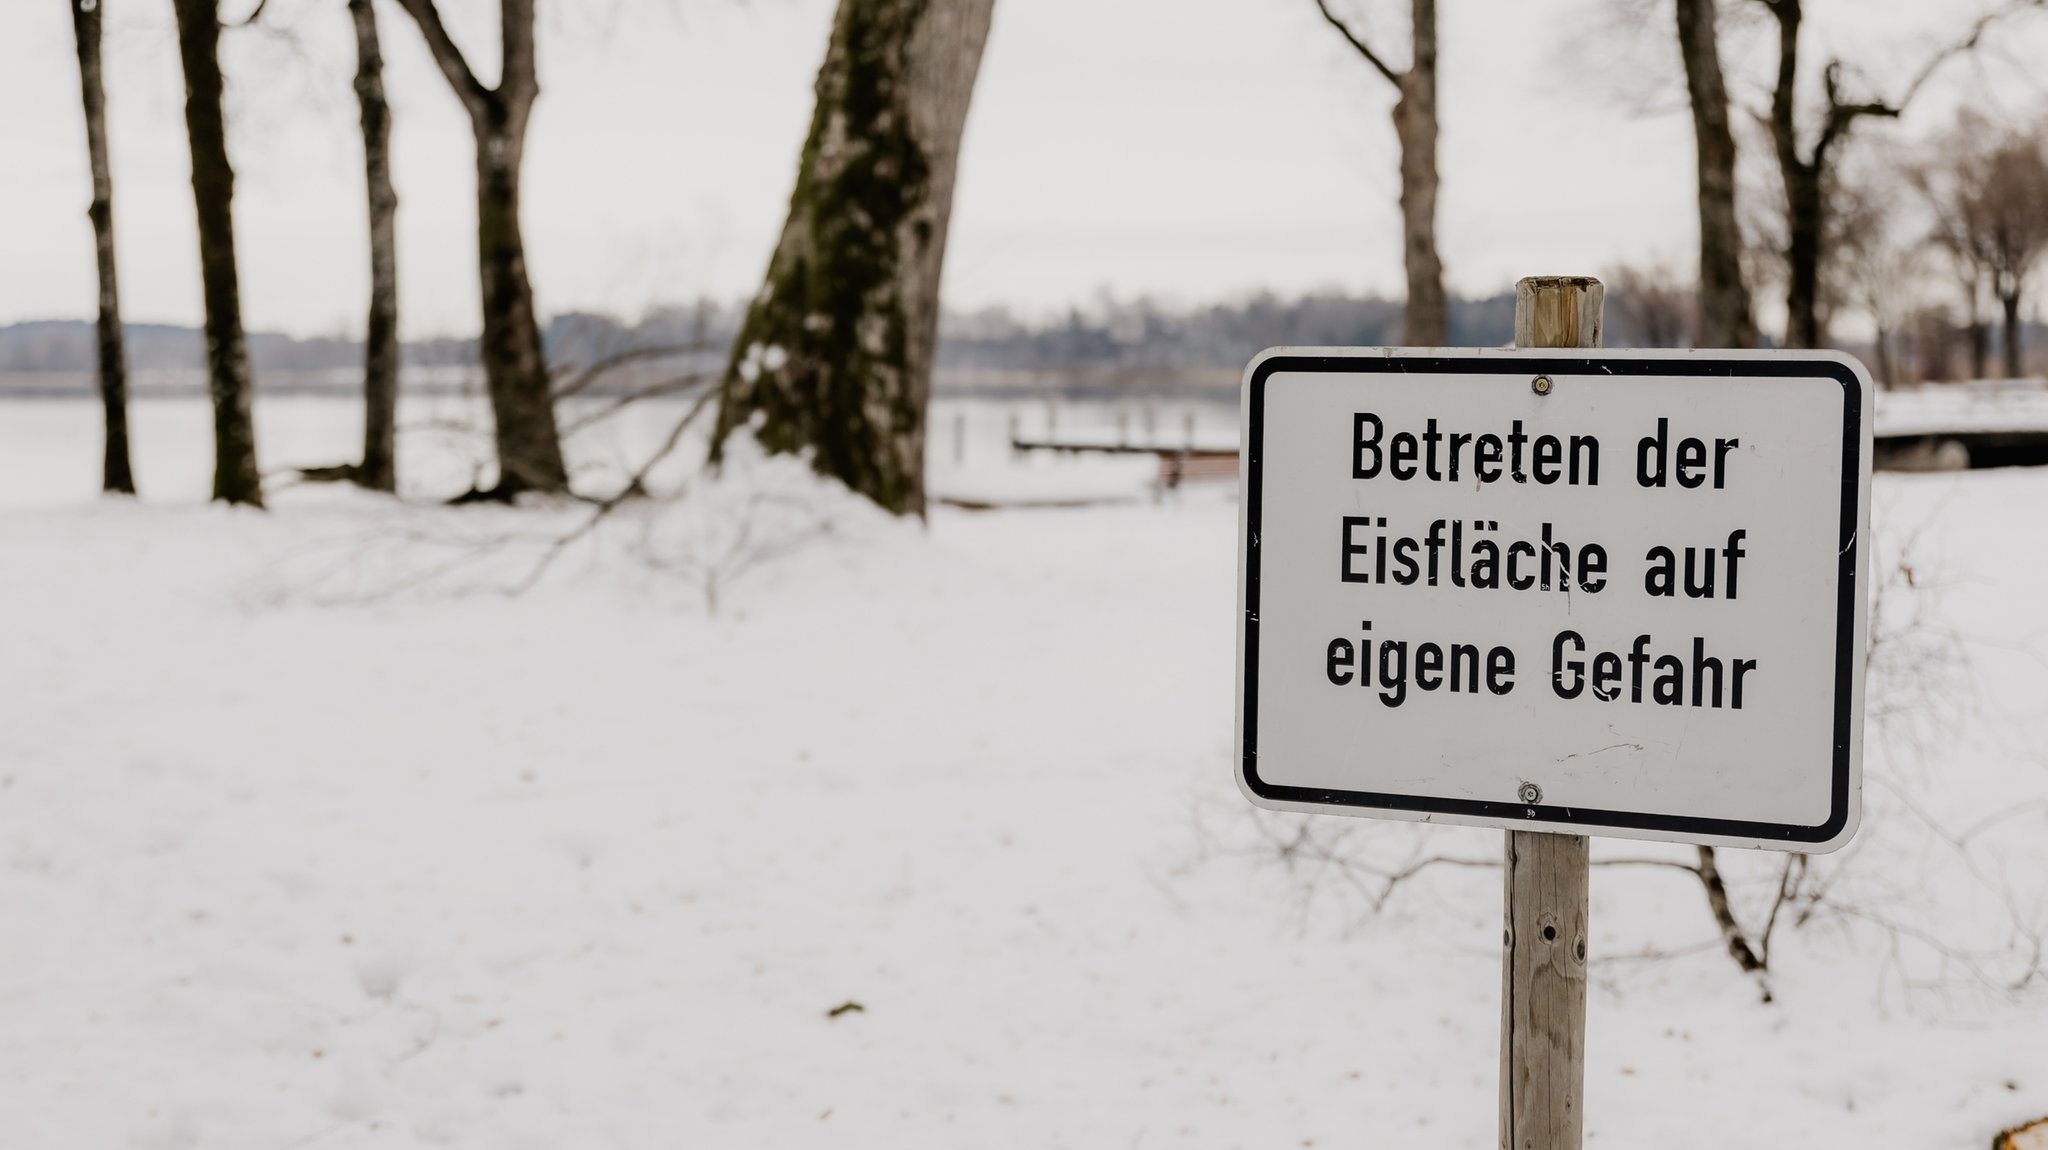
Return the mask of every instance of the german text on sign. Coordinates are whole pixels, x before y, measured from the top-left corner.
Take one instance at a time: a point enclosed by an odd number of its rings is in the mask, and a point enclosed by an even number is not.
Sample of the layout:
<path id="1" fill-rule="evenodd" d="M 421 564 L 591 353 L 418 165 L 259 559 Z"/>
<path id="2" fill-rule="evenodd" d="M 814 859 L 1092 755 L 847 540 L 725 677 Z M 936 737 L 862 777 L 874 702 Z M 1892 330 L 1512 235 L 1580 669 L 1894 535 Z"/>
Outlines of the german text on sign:
<path id="1" fill-rule="evenodd" d="M 1831 850 L 1853 834 L 1859 799 L 1871 402 L 1861 365 L 1834 352 L 1683 353 L 1533 350 L 1449 354 L 1370 349 L 1268 351 L 1248 368 L 1243 394 L 1244 500 L 1241 545 L 1239 783 L 1265 807 L 1802 850 Z"/>

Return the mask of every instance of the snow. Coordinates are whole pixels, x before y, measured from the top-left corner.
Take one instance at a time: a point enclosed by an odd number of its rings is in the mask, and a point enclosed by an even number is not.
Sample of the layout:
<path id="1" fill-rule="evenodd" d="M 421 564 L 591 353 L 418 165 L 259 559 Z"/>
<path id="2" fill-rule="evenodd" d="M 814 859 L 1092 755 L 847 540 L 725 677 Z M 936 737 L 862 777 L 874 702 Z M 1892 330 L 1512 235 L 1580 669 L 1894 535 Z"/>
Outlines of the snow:
<path id="1" fill-rule="evenodd" d="M 2048 434 L 2048 385 L 2038 378 L 2007 381 L 1976 381 L 1966 384 L 1924 385 L 1916 389 L 1880 392 L 1874 417 L 1878 437 L 1943 434 L 2022 432 Z"/>
<path id="2" fill-rule="evenodd" d="M 472 409 L 407 406 L 410 503 L 283 481 L 278 468 L 348 457 L 354 414 L 338 401 L 279 398 L 257 406 L 274 504 L 264 514 L 205 505 L 205 409 L 169 400 L 136 405 L 143 502 L 97 501 L 91 403 L 10 403 L 0 433 L 7 724 L 0 774 L 0 1105 L 10 1146 L 75 1147 L 1492 1146 L 1498 1038 L 1499 873 L 1441 866 L 1400 884 L 1377 913 L 1337 872 L 1267 846 L 1303 823 L 1250 811 L 1229 780 L 1235 492 L 1214 485 L 1153 498 L 1149 466 L 1009 456 L 1004 405 L 941 407 L 931 433 L 936 489 L 1093 491 L 1121 502 L 1068 510 L 934 511 L 928 526 L 888 520 L 786 460 L 740 459 L 716 482 L 677 460 L 684 501 L 637 505 L 565 552 L 526 594 L 504 594 L 588 510 L 576 505 L 440 508 L 424 496 L 464 487 L 477 454 Z M 1879 477 L 1879 533 L 1914 569 L 1886 584 L 1865 829 L 1845 854 L 1815 863 L 1830 892 L 1810 922 L 1778 935 L 1770 1004 L 1718 949 L 1697 883 L 1665 867 L 1596 870 L 1585 1114 L 1592 1145 L 1970 1147 L 2048 1110 L 2048 979 L 2012 991 L 2048 918 L 2048 606 L 2041 599 L 2043 471 Z M 1496 858 L 1491 832 L 1326 819 L 1311 831 L 1338 854 L 1386 864 L 1423 852 Z M 577 438 L 578 478 L 593 488 L 661 439 L 666 411 Z M 1751 915 L 1776 883 L 1778 856 L 1727 852 L 1722 861 Z M 1686 859 L 1685 850 L 1600 842 L 1595 857 Z"/>

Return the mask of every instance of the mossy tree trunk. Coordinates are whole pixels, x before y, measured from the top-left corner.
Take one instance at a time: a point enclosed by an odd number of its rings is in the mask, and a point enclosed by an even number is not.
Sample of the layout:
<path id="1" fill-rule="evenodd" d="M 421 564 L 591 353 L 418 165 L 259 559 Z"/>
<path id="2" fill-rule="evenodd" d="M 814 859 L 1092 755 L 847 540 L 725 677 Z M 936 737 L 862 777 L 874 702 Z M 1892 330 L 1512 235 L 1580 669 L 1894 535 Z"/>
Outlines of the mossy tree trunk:
<path id="1" fill-rule="evenodd" d="M 1695 132 L 1697 194 L 1699 219 L 1698 346 L 1712 348 L 1751 348 L 1757 341 L 1752 303 L 1741 265 L 1742 240 L 1736 209 L 1736 145 L 1731 130 L 1727 92 L 1719 55 L 1715 0 L 1676 0 L 1677 35 L 1685 70 Z"/>
<path id="2" fill-rule="evenodd" d="M 1413 346 L 1441 346 L 1449 343 L 1448 302 L 1436 237 L 1436 211 L 1440 182 L 1436 159 L 1439 128 L 1437 101 L 1438 43 L 1435 0 L 1410 0 L 1412 58 L 1408 70 L 1395 71 L 1362 35 L 1333 12 L 1326 0 L 1315 0 L 1322 15 L 1370 65 L 1395 87 L 1398 94 L 1392 117 L 1400 150 L 1400 200 L 1407 293 L 1404 309 L 1404 343 Z"/>
<path id="3" fill-rule="evenodd" d="M 729 436 L 749 431 L 773 453 L 809 452 L 813 466 L 896 514 L 923 513 L 926 416 L 938 319 L 938 293 L 961 137 L 991 18 L 993 0 L 841 0 L 816 84 L 816 103 L 784 229 L 761 291 L 748 311 L 723 378 L 711 458 L 721 461 Z"/>
<path id="4" fill-rule="evenodd" d="M 98 370 L 104 413 L 103 491 L 134 495 L 135 491 L 128 441 L 125 348 L 121 326 L 115 256 L 111 188 L 101 59 L 102 15 L 100 0 L 72 0 L 71 5 L 80 71 L 92 183 L 92 197 L 88 213 L 94 229 L 99 289 L 97 324 Z"/>
<path id="5" fill-rule="evenodd" d="M 365 349 L 365 429 L 363 455 L 352 477 L 363 487 L 388 492 L 396 490 L 395 417 L 400 362 L 395 229 L 397 198 L 392 182 L 390 159 L 390 113 L 384 90 L 381 50 L 372 0 L 348 0 L 356 39 L 358 65 L 354 85 L 358 98 L 365 155 L 371 278 Z"/>
<path id="6" fill-rule="evenodd" d="M 539 89 L 536 73 L 533 0 L 501 0 L 501 77 L 495 89 L 481 84 L 449 35 L 432 0 L 398 0 L 418 24 L 438 66 L 469 113 L 476 141 L 479 257 L 483 321 L 481 353 L 494 419 L 500 477 L 490 496 L 506 499 L 525 491 L 564 492 L 568 485 L 532 292 L 526 269 L 519 217 L 520 174 L 526 130 Z"/>
<path id="7" fill-rule="evenodd" d="M 226 151 L 222 75 L 218 62 L 219 18 L 215 0 L 175 0 L 176 21 L 186 90 L 185 115 L 192 161 L 191 179 L 194 193 L 202 272 L 209 387 L 214 417 L 215 459 L 213 499 L 262 507 L 262 492 L 257 469 L 251 407 L 251 373 L 241 320 L 232 215 L 233 174 Z"/>

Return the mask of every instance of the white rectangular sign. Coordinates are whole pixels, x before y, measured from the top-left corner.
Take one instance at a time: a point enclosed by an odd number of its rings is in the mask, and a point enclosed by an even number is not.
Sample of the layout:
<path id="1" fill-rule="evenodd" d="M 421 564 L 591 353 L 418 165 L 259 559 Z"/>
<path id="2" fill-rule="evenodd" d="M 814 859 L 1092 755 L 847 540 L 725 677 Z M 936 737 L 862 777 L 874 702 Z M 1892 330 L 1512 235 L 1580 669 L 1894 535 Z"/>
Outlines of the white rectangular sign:
<path id="1" fill-rule="evenodd" d="M 1859 816 L 1872 406 L 1869 379 L 1853 358 L 1829 352 L 1350 349 L 1271 349 L 1249 364 L 1243 386 L 1237 771 L 1245 796 L 1267 808 L 1808 851 L 1831 851 L 1852 836 Z"/>

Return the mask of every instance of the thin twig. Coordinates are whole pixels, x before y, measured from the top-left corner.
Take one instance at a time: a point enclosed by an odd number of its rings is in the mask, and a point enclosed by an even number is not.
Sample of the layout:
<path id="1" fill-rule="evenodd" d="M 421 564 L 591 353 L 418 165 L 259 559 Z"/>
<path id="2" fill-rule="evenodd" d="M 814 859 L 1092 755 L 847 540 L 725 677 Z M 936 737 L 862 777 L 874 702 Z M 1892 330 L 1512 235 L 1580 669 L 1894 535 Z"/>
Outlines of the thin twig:
<path id="1" fill-rule="evenodd" d="M 1390 82 L 1400 87 L 1404 76 L 1394 70 L 1381 59 L 1347 23 L 1332 11 L 1326 0 L 1313 0 L 1324 19 L 1343 36 L 1345 40 L 1369 62 L 1372 66 Z"/>

